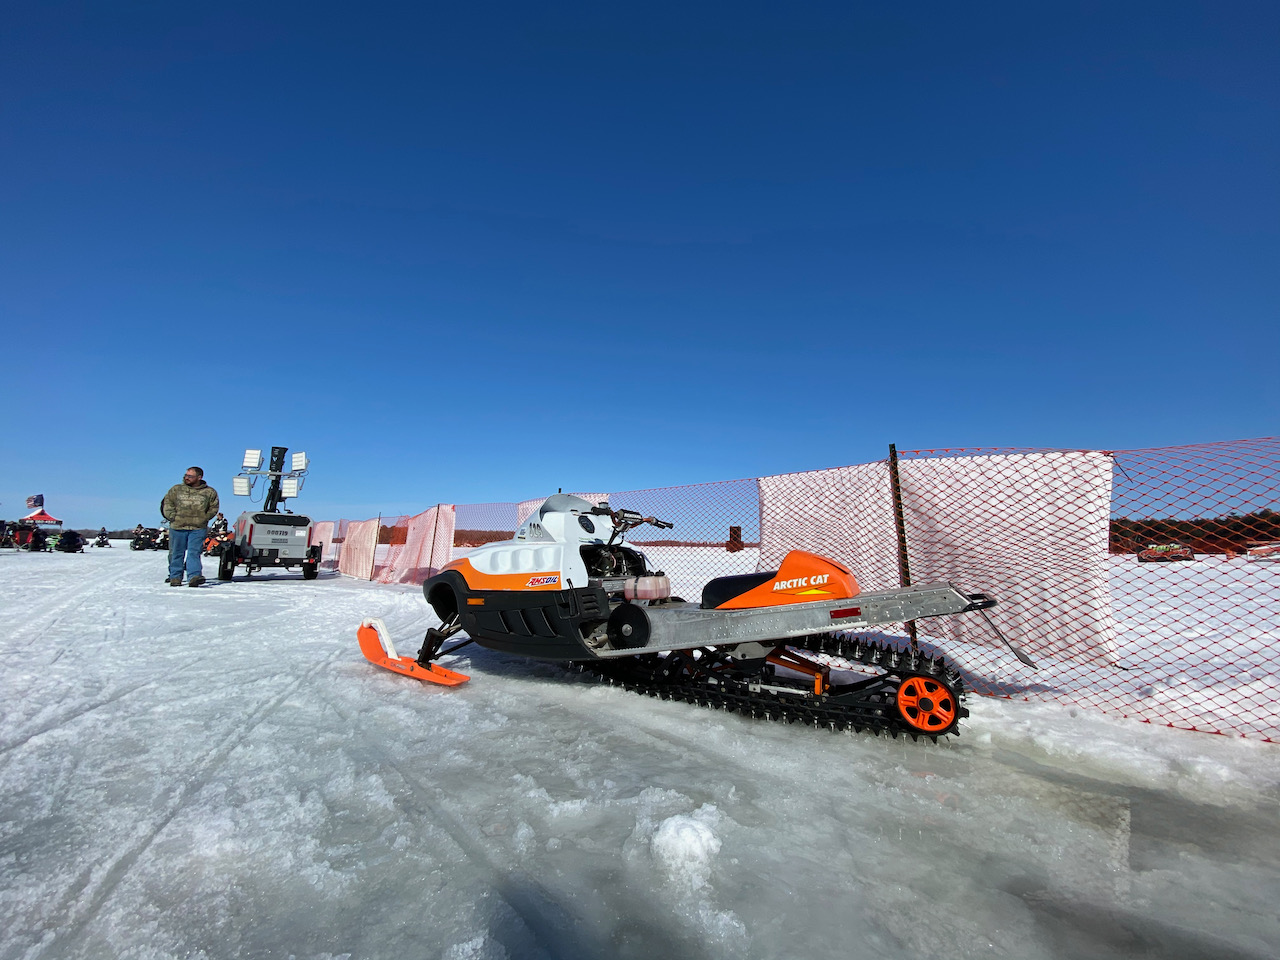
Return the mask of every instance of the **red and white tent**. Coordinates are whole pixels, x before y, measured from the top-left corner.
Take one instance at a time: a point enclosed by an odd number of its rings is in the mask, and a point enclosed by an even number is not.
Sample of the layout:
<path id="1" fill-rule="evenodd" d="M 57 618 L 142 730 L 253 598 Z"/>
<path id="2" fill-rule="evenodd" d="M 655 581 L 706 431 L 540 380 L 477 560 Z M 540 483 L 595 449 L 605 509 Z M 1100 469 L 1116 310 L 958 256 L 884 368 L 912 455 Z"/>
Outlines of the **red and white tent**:
<path id="1" fill-rule="evenodd" d="M 31 513 L 21 518 L 20 522 L 28 523 L 61 525 L 62 521 L 52 516 L 42 507 Z"/>

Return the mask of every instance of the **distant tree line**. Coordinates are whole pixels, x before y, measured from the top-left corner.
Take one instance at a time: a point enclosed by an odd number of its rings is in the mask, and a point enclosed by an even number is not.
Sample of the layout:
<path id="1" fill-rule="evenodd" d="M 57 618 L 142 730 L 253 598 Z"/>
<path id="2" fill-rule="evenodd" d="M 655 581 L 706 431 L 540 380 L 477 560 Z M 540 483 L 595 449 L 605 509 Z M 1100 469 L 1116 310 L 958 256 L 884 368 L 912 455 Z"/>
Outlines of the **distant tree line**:
<path id="1" fill-rule="evenodd" d="M 461 529 L 455 529 L 453 546 L 464 547 L 476 547 L 487 543 L 504 541 L 513 539 L 516 531 Z"/>
<path id="2" fill-rule="evenodd" d="M 384 524 L 379 526 L 378 544 L 385 545 L 402 545 L 407 543 L 407 535 L 408 529 L 407 525 L 403 526 L 395 525 L 386 525 Z"/>
<path id="3" fill-rule="evenodd" d="M 1250 514 L 1185 520 L 1112 518 L 1110 529 L 1109 549 L 1111 553 L 1133 553 L 1153 544 L 1182 543 L 1197 553 L 1217 554 L 1226 553 L 1243 553 L 1251 543 L 1280 541 L 1280 513 L 1267 509 Z"/>

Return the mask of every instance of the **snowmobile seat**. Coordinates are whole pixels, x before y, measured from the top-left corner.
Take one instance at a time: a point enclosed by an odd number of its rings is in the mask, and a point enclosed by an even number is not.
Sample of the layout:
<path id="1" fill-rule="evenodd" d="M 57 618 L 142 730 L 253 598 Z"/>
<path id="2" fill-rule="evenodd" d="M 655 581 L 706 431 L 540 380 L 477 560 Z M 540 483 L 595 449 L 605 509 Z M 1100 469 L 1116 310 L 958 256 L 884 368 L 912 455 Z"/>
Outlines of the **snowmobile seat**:
<path id="1" fill-rule="evenodd" d="M 701 609 L 713 609 L 738 596 L 775 578 L 778 570 L 760 573 L 736 575 L 714 578 L 703 587 Z"/>

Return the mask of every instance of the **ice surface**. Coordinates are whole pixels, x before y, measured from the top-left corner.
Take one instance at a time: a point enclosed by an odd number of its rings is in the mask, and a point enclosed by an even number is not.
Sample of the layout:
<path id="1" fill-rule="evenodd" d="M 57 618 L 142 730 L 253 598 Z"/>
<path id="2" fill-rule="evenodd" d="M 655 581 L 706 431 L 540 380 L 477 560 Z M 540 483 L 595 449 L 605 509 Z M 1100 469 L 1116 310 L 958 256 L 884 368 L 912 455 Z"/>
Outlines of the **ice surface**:
<path id="1" fill-rule="evenodd" d="M 47 958 L 654 958 L 1274 957 L 1280 954 L 1279 746 L 1152 727 L 1063 706 L 972 698 L 962 737 L 937 745 L 779 725 L 644 698 L 587 682 L 556 667 L 469 647 L 449 665 L 474 677 L 461 689 L 432 688 L 372 667 L 358 655 L 354 628 L 363 616 L 382 616 L 405 652 L 432 621 L 419 589 L 285 575 L 186 589 L 163 586 L 164 557 L 121 549 L 73 555 L 0 554 L 0 690 L 0 960 Z"/>

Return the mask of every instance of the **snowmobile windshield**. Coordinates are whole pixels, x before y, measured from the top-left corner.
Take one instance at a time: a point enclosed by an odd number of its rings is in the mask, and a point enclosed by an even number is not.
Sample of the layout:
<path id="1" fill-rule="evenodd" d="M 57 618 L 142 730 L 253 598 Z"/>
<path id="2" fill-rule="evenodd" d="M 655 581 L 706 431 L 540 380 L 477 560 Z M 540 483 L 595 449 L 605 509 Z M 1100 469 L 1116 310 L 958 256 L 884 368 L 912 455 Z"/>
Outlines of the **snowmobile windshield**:
<path id="1" fill-rule="evenodd" d="M 557 513 L 575 511 L 582 513 L 589 513 L 594 505 L 579 497 L 563 494 L 549 496 L 539 511 L 539 519 L 543 518 L 550 513 Z"/>

